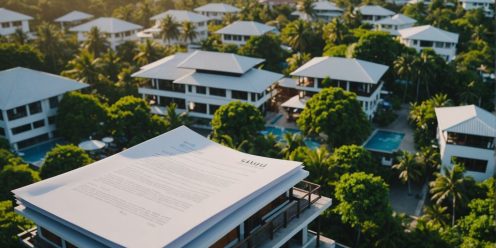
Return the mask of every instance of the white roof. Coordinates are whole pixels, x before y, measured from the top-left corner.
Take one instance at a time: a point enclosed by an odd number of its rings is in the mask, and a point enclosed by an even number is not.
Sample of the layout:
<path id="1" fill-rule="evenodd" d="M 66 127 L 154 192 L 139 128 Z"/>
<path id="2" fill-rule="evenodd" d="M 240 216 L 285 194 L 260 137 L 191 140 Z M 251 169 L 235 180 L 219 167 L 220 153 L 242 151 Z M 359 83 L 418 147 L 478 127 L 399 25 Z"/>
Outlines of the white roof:
<path id="1" fill-rule="evenodd" d="M 496 116 L 493 114 L 485 110 L 474 105 L 467 105 L 465 106 L 449 107 L 435 108 L 435 111 L 438 123 L 439 129 L 443 131 L 447 131 L 467 134 L 491 137 L 496 137 Z"/>
<path id="2" fill-rule="evenodd" d="M 56 19 L 55 18 L 55 22 L 70 22 L 83 20 L 93 18 L 93 15 L 79 11 L 73 11 L 71 12 L 66 14 Z"/>
<path id="3" fill-rule="evenodd" d="M 285 107 L 299 109 L 304 109 L 307 102 L 310 98 L 309 97 L 305 97 L 301 98 L 300 97 L 299 95 L 295 95 L 285 102 L 280 105 L 283 107 Z"/>
<path id="4" fill-rule="evenodd" d="M 398 30 L 398 32 L 403 39 L 411 39 L 431 41 L 445 42 L 449 42 L 456 43 L 458 42 L 459 35 L 455 33 L 450 32 L 439 29 L 430 25 L 425 25 L 421 26 L 413 27 Z"/>
<path id="5" fill-rule="evenodd" d="M 332 79 L 347 81 L 368 83 L 377 84 L 389 67 L 385 65 L 370 62 L 352 58 L 330 57 L 315 57 L 290 74 L 294 76 L 312 77 L 319 78 L 324 78 L 328 77 Z"/>
<path id="6" fill-rule="evenodd" d="M 255 58 L 237 55 L 238 54 L 216 52 L 206 51 L 197 50 L 190 55 L 185 60 L 178 64 L 178 68 L 206 70 L 231 73 L 242 74 L 246 72 L 255 66 L 264 62 L 264 59 Z"/>
<path id="7" fill-rule="evenodd" d="M 174 83 L 211 87 L 257 93 L 262 92 L 274 83 L 283 77 L 284 75 L 268 71 L 254 68 L 239 76 L 231 76 L 197 72 L 191 73 L 174 81 Z"/>
<path id="8" fill-rule="evenodd" d="M 69 172 L 13 191 L 20 204 L 35 213 L 49 219 L 48 223 L 62 223 L 53 232 L 58 233 L 68 229 L 77 231 L 81 235 L 104 246 L 117 247 L 183 247 L 205 233 L 215 230 L 215 237 L 222 237 L 221 233 L 228 233 L 233 227 L 226 224 L 219 230 L 219 225 L 223 220 L 255 213 L 257 209 L 245 209 L 244 206 L 254 201 L 258 202 L 257 206 L 264 206 L 274 199 L 267 199 L 266 195 L 275 190 L 279 194 L 287 190 L 288 180 L 292 183 L 308 174 L 299 162 L 281 160 L 256 156 L 240 152 L 215 143 L 183 126 L 166 133 L 112 156 Z M 75 242 L 74 245 L 81 247 L 82 243 Z M 80 240 L 72 237 L 69 242 Z M 285 188 L 280 187 L 286 183 Z M 64 199 L 62 205 L 60 199 Z"/>
<path id="9" fill-rule="evenodd" d="M 0 22 L 23 21 L 21 20 L 31 20 L 34 19 L 30 16 L 25 15 L 18 12 L 12 11 L 4 8 L 0 8 Z"/>
<path id="10" fill-rule="evenodd" d="M 47 99 L 51 97 L 60 95 L 70 91 L 78 90 L 89 86 L 88 85 L 74 80 L 56 75 L 30 69 L 19 67 L 8 69 L 9 70 L 0 71 L 0 109 L 5 110 L 20 106 L 37 101 Z"/>
<path id="11" fill-rule="evenodd" d="M 490 3 L 494 4 L 495 2 L 495 0 L 458 0 L 461 2 L 468 2 L 483 3 L 487 3 L 492 4 Z"/>
<path id="12" fill-rule="evenodd" d="M 375 5 L 365 5 L 357 8 L 358 11 L 363 15 L 385 16 L 391 16 L 395 14 L 396 13 L 392 11 L 385 8 L 381 6 Z"/>
<path id="13" fill-rule="evenodd" d="M 168 11 L 158 14 L 150 18 L 150 20 L 160 20 L 164 19 L 168 15 L 172 17 L 176 22 L 185 22 L 187 21 L 195 23 L 208 21 L 210 19 L 209 18 L 203 15 L 195 13 L 190 11 L 182 10 L 168 10 Z"/>
<path id="14" fill-rule="evenodd" d="M 176 54 L 169 56 L 144 66 L 139 69 L 141 70 L 131 75 L 134 77 L 137 77 L 155 79 L 174 80 L 181 77 L 194 71 L 193 69 L 178 68 L 177 65 L 186 59 L 192 53 L 176 53 Z"/>
<path id="15" fill-rule="evenodd" d="M 272 32 L 276 33 L 278 32 L 276 27 L 271 26 L 261 23 L 253 21 L 237 21 L 230 24 L 215 32 L 215 33 L 220 34 L 244 35 L 249 36 L 259 36 L 263 35 L 268 32 Z"/>
<path id="16" fill-rule="evenodd" d="M 207 4 L 194 9 L 197 12 L 210 12 L 229 13 L 235 13 L 240 11 L 240 9 L 228 4 L 222 3 L 209 3 Z"/>
<path id="17" fill-rule="evenodd" d="M 92 27 L 97 27 L 101 32 L 108 33 L 118 33 L 133 30 L 137 30 L 142 28 L 142 26 L 112 17 L 101 17 L 96 19 L 95 19 L 80 25 L 71 28 L 68 30 L 75 32 L 89 32 Z"/>
<path id="18" fill-rule="evenodd" d="M 318 1 L 313 3 L 313 6 L 315 10 L 339 11 L 343 11 L 343 9 L 338 7 L 337 6 L 336 4 L 328 1 Z"/>
<path id="19" fill-rule="evenodd" d="M 416 20 L 404 15 L 400 14 L 396 14 L 396 15 L 382 19 L 378 21 L 376 21 L 376 24 L 397 25 L 413 24 L 417 22 Z"/>

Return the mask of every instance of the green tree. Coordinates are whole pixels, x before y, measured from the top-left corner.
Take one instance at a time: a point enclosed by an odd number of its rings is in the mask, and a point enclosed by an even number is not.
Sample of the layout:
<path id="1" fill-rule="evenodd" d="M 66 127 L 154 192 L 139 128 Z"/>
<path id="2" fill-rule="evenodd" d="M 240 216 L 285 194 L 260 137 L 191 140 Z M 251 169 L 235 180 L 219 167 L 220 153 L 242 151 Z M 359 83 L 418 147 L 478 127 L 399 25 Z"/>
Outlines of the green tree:
<path id="1" fill-rule="evenodd" d="M 356 246 L 358 246 L 361 234 L 364 232 L 373 232 L 380 228 L 387 220 L 391 218 L 392 211 L 389 201 L 389 193 L 388 186 L 381 177 L 375 176 L 361 172 L 357 173 L 343 175 L 336 187 L 335 196 L 339 203 L 334 210 L 340 214 L 343 222 L 348 224 L 355 228 L 357 232 Z"/>
<path id="2" fill-rule="evenodd" d="M 268 34 L 260 36 L 253 36 L 248 40 L 246 44 L 239 49 L 239 53 L 246 56 L 262 58 L 265 59 L 264 68 L 273 71 L 280 71 L 285 55 L 285 51 L 281 47 L 281 43 L 276 35 L 266 35 Z"/>
<path id="3" fill-rule="evenodd" d="M 437 205 L 441 205 L 444 201 L 450 198 L 451 202 L 452 214 L 452 226 L 456 225 L 455 224 L 456 216 L 456 210 L 457 204 L 462 204 L 465 199 L 465 192 L 466 190 L 464 186 L 467 179 L 463 176 L 464 170 L 463 165 L 455 164 L 451 170 L 445 167 L 443 169 L 444 174 L 437 173 L 435 181 L 430 183 L 432 199 Z"/>
<path id="4" fill-rule="evenodd" d="M 14 165 L 23 164 L 23 163 L 22 159 L 13 153 L 6 149 L 2 148 L 0 148 L 0 172 L 5 166 L 10 165 Z"/>
<path id="5" fill-rule="evenodd" d="M 408 95 L 408 91 L 409 85 L 413 79 L 416 72 L 414 70 L 413 66 L 416 56 L 410 53 L 403 53 L 393 61 L 393 68 L 398 78 L 403 79 L 405 83 L 403 97 L 403 101 L 405 102 Z"/>
<path id="6" fill-rule="evenodd" d="M 9 39 L 14 43 L 21 45 L 27 44 L 28 42 L 28 37 L 27 33 L 26 33 L 21 29 L 16 29 L 15 32 L 10 35 Z"/>
<path id="7" fill-rule="evenodd" d="M 314 18 L 316 17 L 316 11 L 314 7 L 314 0 L 299 0 L 297 4 L 297 10 L 304 14 L 304 19 L 308 21 L 310 21 Z"/>
<path id="8" fill-rule="evenodd" d="M 308 51 L 311 44 L 310 34 L 311 30 L 309 23 L 302 20 L 297 20 L 290 23 L 282 30 L 281 35 L 281 40 L 285 43 L 289 45 L 293 50 L 303 53 Z"/>
<path id="9" fill-rule="evenodd" d="M 369 31 L 359 38 L 358 42 L 354 47 L 353 53 L 352 57 L 385 65 L 392 66 L 395 59 L 399 57 L 404 47 L 388 33 L 379 31 Z M 382 49 L 377 49 L 379 47 Z"/>
<path id="10" fill-rule="evenodd" d="M 21 230 L 27 230 L 33 226 L 33 223 L 20 215 L 14 212 L 14 208 L 13 203 L 11 200 L 0 201 L 0 242 L 3 247 L 18 248 L 25 247 L 21 245 L 21 244 L 17 235 Z"/>
<path id="11" fill-rule="evenodd" d="M 259 131 L 263 130 L 265 122 L 261 112 L 254 106 L 248 103 L 238 101 L 234 101 L 220 107 L 215 113 L 211 122 L 212 130 L 212 139 L 217 142 L 222 135 L 228 135 L 233 139 L 235 147 L 245 140 L 251 140 L 259 135 Z"/>
<path id="12" fill-rule="evenodd" d="M 188 119 L 187 112 L 183 112 L 178 114 L 176 110 L 177 109 L 177 105 L 175 103 L 171 103 L 167 108 L 167 113 L 164 117 L 165 121 L 167 124 L 169 130 L 170 130 L 174 129 L 183 125 L 186 125 L 190 123 L 190 120 Z"/>
<path id="13" fill-rule="evenodd" d="M 61 136 L 62 136 L 70 142 L 77 143 L 86 138 L 94 134 L 103 132 L 102 131 L 103 126 L 99 123 L 107 123 L 107 109 L 95 96 L 73 92 L 65 94 L 58 107 L 58 114 L 56 118 L 56 125 Z"/>
<path id="14" fill-rule="evenodd" d="M 358 102 L 354 93 L 346 91 L 340 88 L 329 87 L 322 90 L 316 94 L 307 102 L 305 107 L 297 121 L 299 128 L 307 135 L 314 135 L 325 134 L 327 137 L 327 143 L 332 147 L 338 147 L 347 144 L 360 143 L 369 135 L 371 128 L 370 124 L 362 110 L 361 106 Z"/>
<path id="15" fill-rule="evenodd" d="M 38 49 L 31 45 L 20 45 L 13 43 L 6 43 L 0 42 L 0 70 L 10 69 L 18 66 L 33 69 L 40 70 L 44 69 L 44 61 L 43 56 Z"/>
<path id="16" fill-rule="evenodd" d="M 13 200 L 11 191 L 18 188 L 31 184 L 39 180 L 38 172 L 33 170 L 29 166 L 25 164 L 20 164 L 14 165 L 10 165 L 4 166 L 0 173 L 0 201 L 7 200 Z"/>
<path id="17" fill-rule="evenodd" d="M 311 59 L 311 55 L 307 53 L 295 53 L 290 57 L 286 59 L 287 64 L 288 62 L 288 67 L 286 70 L 286 74 L 288 75 L 292 72 L 294 71 L 307 62 Z"/>
<path id="18" fill-rule="evenodd" d="M 195 24 L 191 23 L 193 22 L 185 21 L 187 22 L 183 22 L 181 26 L 181 32 L 180 36 L 184 43 L 188 43 L 188 41 L 191 43 L 197 38 L 198 34 L 196 30 Z"/>
<path id="19" fill-rule="evenodd" d="M 338 180 L 340 176 L 347 173 L 362 172 L 374 174 L 378 174 L 378 166 L 377 162 L 373 160 L 371 153 L 362 146 L 354 145 L 343 145 L 342 147 L 336 148 L 330 158 L 331 171 L 335 174 L 333 178 Z"/>
<path id="20" fill-rule="evenodd" d="M 123 64 L 120 57 L 111 49 L 108 49 L 106 53 L 105 52 L 101 58 L 101 70 L 105 73 L 105 77 L 106 77 L 111 81 L 114 83 L 118 81 L 118 76 L 122 68 Z"/>
<path id="21" fill-rule="evenodd" d="M 46 154 L 44 162 L 40 169 L 40 178 L 45 179 L 59 175 L 92 163 L 93 161 L 87 153 L 82 149 L 74 145 L 58 145 Z"/>
<path id="22" fill-rule="evenodd" d="M 416 181 L 421 177 L 422 173 L 421 167 L 420 167 L 415 154 L 409 153 L 408 151 L 402 150 L 397 158 L 398 162 L 391 167 L 397 170 L 401 173 L 399 175 L 400 180 L 408 184 L 408 194 L 410 195 L 412 194 L 411 189 L 411 185 L 412 181 Z"/>
<path id="23" fill-rule="evenodd" d="M 350 32 L 348 28 L 343 22 L 340 18 L 334 18 L 333 20 L 324 26 L 323 30 L 324 38 L 326 41 L 326 47 L 329 46 L 334 46 L 344 44 L 346 44 L 351 41 L 352 37 Z"/>
<path id="24" fill-rule="evenodd" d="M 107 39 L 103 33 L 96 27 L 92 27 L 88 33 L 86 35 L 86 39 L 83 43 L 83 48 L 87 50 L 92 53 L 95 57 L 98 57 L 109 48 L 109 43 Z"/>
<path id="25" fill-rule="evenodd" d="M 37 35 L 35 43 L 38 48 L 45 56 L 45 62 L 49 65 L 50 71 L 57 72 L 65 65 L 63 63 L 64 49 L 66 46 L 63 36 L 57 26 L 45 22 L 37 27 Z"/>
<path id="26" fill-rule="evenodd" d="M 149 39 L 146 39 L 139 47 L 139 52 L 135 55 L 133 59 L 136 61 L 139 66 L 143 66 L 153 62 L 161 58 L 161 55 L 159 49 L 154 41 Z"/>
<path id="27" fill-rule="evenodd" d="M 85 50 L 81 50 L 81 52 L 73 59 L 67 64 L 67 69 L 60 74 L 74 79 L 80 81 L 94 85 L 98 84 L 98 77 L 101 71 L 101 58 L 95 58 L 94 54 Z"/>
<path id="28" fill-rule="evenodd" d="M 175 21 L 173 17 L 169 15 L 167 15 L 160 23 L 160 35 L 164 41 L 166 41 L 169 45 L 172 40 L 176 40 L 180 37 L 179 24 Z"/>
<path id="29" fill-rule="evenodd" d="M 284 133 L 283 140 L 283 142 L 279 143 L 279 145 L 281 149 L 281 153 L 285 159 L 289 159 L 294 150 L 295 150 L 299 147 L 305 145 L 303 139 L 303 138 L 300 134 L 294 133 L 295 134 L 288 133 Z"/>
<path id="30" fill-rule="evenodd" d="M 445 211 L 447 211 L 447 207 L 445 207 L 437 205 L 431 205 L 433 206 L 428 206 L 424 207 L 424 213 L 421 217 L 423 221 L 426 221 L 426 224 L 435 227 L 439 226 L 440 227 L 446 227 L 448 224 L 450 217 L 448 213 Z"/>

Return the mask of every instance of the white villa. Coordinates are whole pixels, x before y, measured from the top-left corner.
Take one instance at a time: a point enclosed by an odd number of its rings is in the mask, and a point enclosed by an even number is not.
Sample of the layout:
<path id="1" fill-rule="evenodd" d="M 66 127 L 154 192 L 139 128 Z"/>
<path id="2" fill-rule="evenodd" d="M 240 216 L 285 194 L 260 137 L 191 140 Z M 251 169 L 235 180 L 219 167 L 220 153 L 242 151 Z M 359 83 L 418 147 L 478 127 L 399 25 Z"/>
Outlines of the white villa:
<path id="1" fill-rule="evenodd" d="M 46 141 L 54 137 L 56 129 L 55 124 L 55 117 L 57 113 L 58 103 L 66 92 L 78 90 L 88 87 L 86 84 L 78 82 L 74 80 L 43 72 L 20 67 L 16 67 L 8 70 L 0 71 L 0 136 L 5 137 L 14 150 L 22 149 L 35 144 Z"/>
<path id="2" fill-rule="evenodd" d="M 194 9 L 194 11 L 211 19 L 211 20 L 215 20 L 217 23 L 221 23 L 225 14 L 233 14 L 233 15 L 237 14 L 240 10 L 240 9 L 228 4 L 222 3 L 209 3 L 207 4 L 202 6 Z"/>
<path id="3" fill-rule="evenodd" d="M 265 34 L 270 33 L 278 34 L 279 32 L 276 27 L 253 21 L 236 21 L 215 32 L 217 34 L 221 35 L 221 39 L 224 44 L 235 44 L 239 46 L 244 45 L 251 37 L 256 36 L 261 36 Z"/>
<path id="4" fill-rule="evenodd" d="M 386 18 L 391 17 L 396 14 L 396 13 L 383 7 L 376 5 L 365 5 L 359 7 L 355 9 L 355 12 L 359 12 L 362 16 L 362 22 L 368 23 L 373 25 L 378 21 Z"/>
<path id="5" fill-rule="evenodd" d="M 320 186 L 303 180 L 309 175 L 300 162 L 268 158 L 243 153 L 216 143 L 187 128 L 182 126 L 109 157 L 55 177 L 13 190 L 17 204 L 15 211 L 34 222 L 36 227 L 18 235 L 26 247 L 68 247 L 187 247 L 237 248 L 254 247 L 335 247 L 336 242 L 320 235 L 320 215 L 331 206 L 333 200 L 321 195 Z M 315 230 L 309 230 L 311 223 Z"/>
<path id="6" fill-rule="evenodd" d="M 284 107 L 295 110 L 304 108 L 305 98 L 310 97 L 317 93 L 323 88 L 331 86 L 334 87 L 340 87 L 347 91 L 353 92 L 357 94 L 357 99 L 360 103 L 364 112 L 369 119 L 372 119 L 379 103 L 381 99 L 380 94 L 384 83 L 381 79 L 388 69 L 388 66 L 383 65 L 356 59 L 336 57 L 316 57 L 311 60 L 290 74 L 296 79 L 294 80 L 285 79 L 282 87 L 297 89 L 300 93 L 281 105 Z M 322 85 L 325 78 L 329 79 L 329 85 Z"/>
<path id="7" fill-rule="evenodd" d="M 313 3 L 313 5 L 315 12 L 315 18 L 316 20 L 320 20 L 328 22 L 337 17 L 339 17 L 343 14 L 344 10 L 343 9 L 338 7 L 335 3 L 328 1 L 324 0 L 320 0 Z M 306 20 L 314 19 L 312 17 L 306 16 L 308 15 L 299 11 L 294 11 L 292 15 L 297 16 L 301 19 Z"/>
<path id="8" fill-rule="evenodd" d="M 77 32 L 78 41 L 82 42 L 86 40 L 86 35 L 93 27 L 97 27 L 99 31 L 105 34 L 109 42 L 112 49 L 114 49 L 119 45 L 127 41 L 133 41 L 138 40 L 136 33 L 143 28 L 142 26 L 112 17 L 101 17 L 71 28 L 68 31 Z"/>
<path id="9" fill-rule="evenodd" d="M 177 53 L 142 67 L 140 71 L 136 72 L 131 76 L 151 79 L 150 84 L 137 90 L 141 95 L 152 103 L 152 112 L 164 115 L 166 106 L 172 103 L 176 103 L 179 112 L 188 112 L 189 116 L 206 119 L 211 119 L 216 109 L 232 101 L 241 101 L 251 103 L 264 113 L 272 98 L 277 92 L 273 91 L 276 82 L 282 78 L 281 74 L 271 72 L 255 68 L 265 60 L 226 53 L 199 51 L 191 53 Z"/>
<path id="10" fill-rule="evenodd" d="M 150 20 L 155 21 L 155 23 L 153 27 L 144 30 L 138 33 L 138 37 L 144 39 L 151 38 L 160 43 L 166 42 L 160 37 L 161 27 L 161 21 L 167 16 L 171 16 L 174 21 L 180 24 L 186 22 L 190 22 L 194 24 L 196 28 L 197 37 L 193 41 L 192 43 L 197 43 L 208 38 L 208 21 L 211 19 L 206 16 L 189 11 L 183 10 L 168 10 L 168 11 L 161 13 L 150 18 Z M 182 41 L 179 39 L 174 39 L 169 41 L 171 45 L 172 44 L 176 44 Z M 181 25 L 179 29 L 181 32 Z"/>
<path id="11" fill-rule="evenodd" d="M 417 22 L 416 20 L 404 15 L 400 14 L 393 15 L 395 16 L 385 18 L 380 20 L 375 23 L 375 29 L 378 31 L 384 31 L 396 36 L 399 35 L 398 30 L 407 28 L 411 27 Z"/>
<path id="12" fill-rule="evenodd" d="M 78 11 L 74 11 L 70 12 L 54 20 L 54 22 L 60 23 L 61 27 L 63 28 L 67 28 L 68 26 L 72 26 L 76 25 L 93 18 L 94 16 L 90 14 L 84 12 Z"/>
<path id="13" fill-rule="evenodd" d="M 437 135 L 442 163 L 443 167 L 451 168 L 454 159 L 458 163 L 464 164 L 466 171 L 465 175 L 473 177 L 476 181 L 481 181 L 495 175 L 495 171 L 496 163 L 495 159 L 496 155 L 495 147 L 496 137 L 496 116 L 489 112 L 474 105 L 469 105 L 465 106 L 436 108 L 435 110 L 438 123 Z"/>
<path id="14" fill-rule="evenodd" d="M 436 53 L 442 57 L 447 61 L 455 60 L 456 52 L 456 46 L 458 42 L 459 35 L 455 33 L 448 32 L 432 26 L 430 25 L 425 25 L 423 26 L 419 26 L 398 30 L 400 42 L 409 47 L 415 48 L 418 52 L 426 48 L 432 48 Z"/>
<path id="15" fill-rule="evenodd" d="M 465 10 L 470 10 L 474 9 L 481 8 L 484 10 L 484 14 L 489 18 L 493 18 L 494 17 L 495 5 L 495 0 L 459 0 L 460 3 Z"/>
<path id="16" fill-rule="evenodd" d="M 4 8 L 0 8 L 0 35 L 6 36 L 7 35 L 13 34 L 17 29 L 21 29 L 24 33 L 29 33 L 30 31 L 29 24 L 29 20 L 30 20 L 34 19 L 30 16 L 29 16 L 13 11 Z"/>

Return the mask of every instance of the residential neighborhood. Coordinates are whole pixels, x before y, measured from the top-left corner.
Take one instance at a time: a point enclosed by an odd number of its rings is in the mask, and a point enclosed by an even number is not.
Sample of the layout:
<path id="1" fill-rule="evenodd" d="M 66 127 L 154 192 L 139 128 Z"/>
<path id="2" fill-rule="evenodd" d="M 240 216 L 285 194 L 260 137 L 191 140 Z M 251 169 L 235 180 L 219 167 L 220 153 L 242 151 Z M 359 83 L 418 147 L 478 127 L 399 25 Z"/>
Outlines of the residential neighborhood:
<path id="1" fill-rule="evenodd" d="M 492 247 L 496 245 L 496 180 L 496 62 L 494 0 L 367 1 L 331 0 L 231 0 L 227 1 L 145 0 L 73 0 L 0 0 L 0 224 L 0 247 L 36 247 L 209 247 L 222 248 L 281 247 L 406 247 Z"/>

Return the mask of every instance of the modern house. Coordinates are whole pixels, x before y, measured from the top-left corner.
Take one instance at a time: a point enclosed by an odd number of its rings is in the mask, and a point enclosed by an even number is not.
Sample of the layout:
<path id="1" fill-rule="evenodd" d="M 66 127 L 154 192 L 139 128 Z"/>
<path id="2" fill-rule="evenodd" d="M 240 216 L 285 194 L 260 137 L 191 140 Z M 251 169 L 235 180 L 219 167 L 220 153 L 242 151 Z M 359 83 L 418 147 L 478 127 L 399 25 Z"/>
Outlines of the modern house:
<path id="1" fill-rule="evenodd" d="M 331 199 L 320 195 L 320 186 L 302 180 L 309 175 L 300 162 L 275 159 L 246 154 L 215 143 L 187 128 L 182 126 L 112 156 L 61 175 L 14 190 L 18 205 L 14 210 L 36 223 L 36 229 L 20 234 L 23 244 L 39 247 L 234 247 L 334 247 L 334 241 L 321 236 L 318 227 L 319 217 L 332 203 Z M 309 224 L 315 222 L 314 231 L 309 230 Z"/>
<path id="2" fill-rule="evenodd" d="M 428 48 L 432 48 L 436 53 L 442 57 L 447 61 L 455 60 L 456 52 L 456 48 L 458 41 L 459 35 L 455 33 L 450 32 L 439 29 L 430 25 L 422 25 L 424 26 L 419 26 L 398 30 L 400 42 L 409 47 L 415 48 L 419 52 L 423 49 Z"/>
<path id="3" fill-rule="evenodd" d="M 182 42 L 179 38 L 166 41 L 163 40 L 160 34 L 161 32 L 161 25 L 162 21 L 166 16 L 170 16 L 176 22 L 180 25 L 185 22 L 190 22 L 194 24 L 196 33 L 196 38 L 192 41 L 184 41 L 186 42 L 197 43 L 208 38 L 208 21 L 210 18 L 190 11 L 182 10 L 168 10 L 168 11 L 161 13 L 150 18 L 150 20 L 154 21 L 155 23 L 153 27 L 144 30 L 138 33 L 138 37 L 145 39 L 153 39 L 160 43 L 176 44 Z M 179 26 L 180 33 L 183 27 Z"/>
<path id="4" fill-rule="evenodd" d="M 241 101 L 251 103 L 263 112 L 267 109 L 273 96 L 278 93 L 272 88 L 283 75 L 256 68 L 265 60 L 226 53 L 199 51 L 191 53 L 177 53 L 142 67 L 140 71 L 136 72 L 131 76 L 150 79 L 150 83 L 138 89 L 139 94 L 152 103 L 152 112 L 164 115 L 166 106 L 172 103 L 176 103 L 179 112 L 188 112 L 188 116 L 206 119 L 208 123 L 217 108 L 232 101 Z"/>
<path id="5" fill-rule="evenodd" d="M 404 15 L 400 14 L 393 15 L 395 16 L 385 18 L 380 20 L 375 23 L 375 30 L 380 31 L 384 31 L 390 33 L 390 34 L 395 36 L 399 35 L 398 30 L 407 28 L 411 27 L 417 22 L 416 20 Z"/>
<path id="6" fill-rule="evenodd" d="M 279 32 L 276 27 L 268 25 L 254 21 L 236 21 L 215 32 L 217 34 L 221 35 L 221 39 L 224 44 L 234 44 L 240 46 L 245 45 L 250 38 L 254 36 L 261 36 L 265 34 L 270 33 L 278 34 Z"/>
<path id="7" fill-rule="evenodd" d="M 6 36 L 7 35 L 13 34 L 17 29 L 21 29 L 24 33 L 29 33 L 30 31 L 29 24 L 29 20 L 30 20 L 34 19 L 30 16 L 29 16 L 13 11 L 4 8 L 0 8 L 0 35 Z"/>
<path id="8" fill-rule="evenodd" d="M 55 22 L 60 23 L 60 24 L 62 28 L 67 28 L 68 26 L 72 26 L 80 24 L 83 22 L 93 18 L 94 16 L 90 14 L 83 12 L 74 10 L 54 20 Z"/>
<path id="9" fill-rule="evenodd" d="M 495 175 L 495 171 L 496 163 L 495 159 L 496 155 L 495 147 L 496 137 L 496 116 L 489 112 L 474 105 L 469 105 L 465 106 L 436 108 L 435 111 L 438 123 L 437 135 L 442 163 L 443 167 L 451 168 L 455 162 L 464 164 L 466 171 L 465 175 L 473 177 L 476 181 L 481 181 Z"/>
<path id="10" fill-rule="evenodd" d="M 335 3 L 325 0 L 321 0 L 313 3 L 313 7 L 315 12 L 315 17 L 311 17 L 306 14 L 301 12 L 302 11 L 295 11 L 291 14 L 294 16 L 298 16 L 301 19 L 309 21 L 312 20 L 321 20 L 327 22 L 337 17 L 339 17 L 343 14 L 344 10 L 341 8 L 337 7 Z"/>
<path id="11" fill-rule="evenodd" d="M 460 3 L 465 10 L 470 10 L 479 8 L 483 9 L 485 16 L 489 18 L 493 18 L 494 17 L 495 5 L 495 1 L 493 0 L 459 0 Z"/>
<path id="12" fill-rule="evenodd" d="M 359 7 L 355 9 L 355 12 L 359 12 L 361 14 L 362 18 L 362 22 L 368 23 L 374 25 L 376 22 L 385 18 L 391 17 L 396 14 L 396 13 L 381 6 L 375 5 L 365 5 Z"/>
<path id="13" fill-rule="evenodd" d="M 55 117 L 57 113 L 58 103 L 66 92 L 75 91 L 87 87 L 87 85 L 74 80 L 43 72 L 20 67 L 16 67 L 8 70 L 0 71 L 0 136 L 6 138 L 13 149 L 16 150 L 22 149 L 35 144 L 46 141 L 56 136 Z"/>
<path id="14" fill-rule="evenodd" d="M 240 9 L 228 4 L 222 3 L 209 3 L 207 4 L 194 9 L 194 11 L 213 20 L 217 23 L 221 23 L 223 20 L 224 15 L 229 14 L 236 15 L 240 10 Z"/>
<path id="15" fill-rule="evenodd" d="M 356 93 L 357 99 L 360 103 L 364 112 L 369 119 L 372 119 L 379 103 L 381 99 L 380 93 L 383 86 L 382 78 L 388 69 L 388 66 L 374 63 L 357 59 L 334 57 L 316 57 L 300 67 L 290 74 L 294 78 L 292 86 L 287 81 L 282 87 L 297 89 L 300 93 L 281 105 L 294 112 L 303 109 L 305 100 L 298 100 L 306 97 L 310 97 L 317 93 L 323 88 L 331 86 L 334 87 L 340 87 L 345 90 Z M 294 106 L 289 103 L 295 103 Z"/>
<path id="16" fill-rule="evenodd" d="M 109 42 L 112 49 L 114 49 L 119 45 L 127 41 L 133 41 L 138 40 L 137 32 L 142 29 L 142 26 L 112 17 L 101 17 L 71 28 L 68 31 L 77 32 L 78 41 L 83 42 L 86 40 L 86 36 L 89 31 L 94 27 L 98 28 L 99 31 L 105 34 Z"/>

